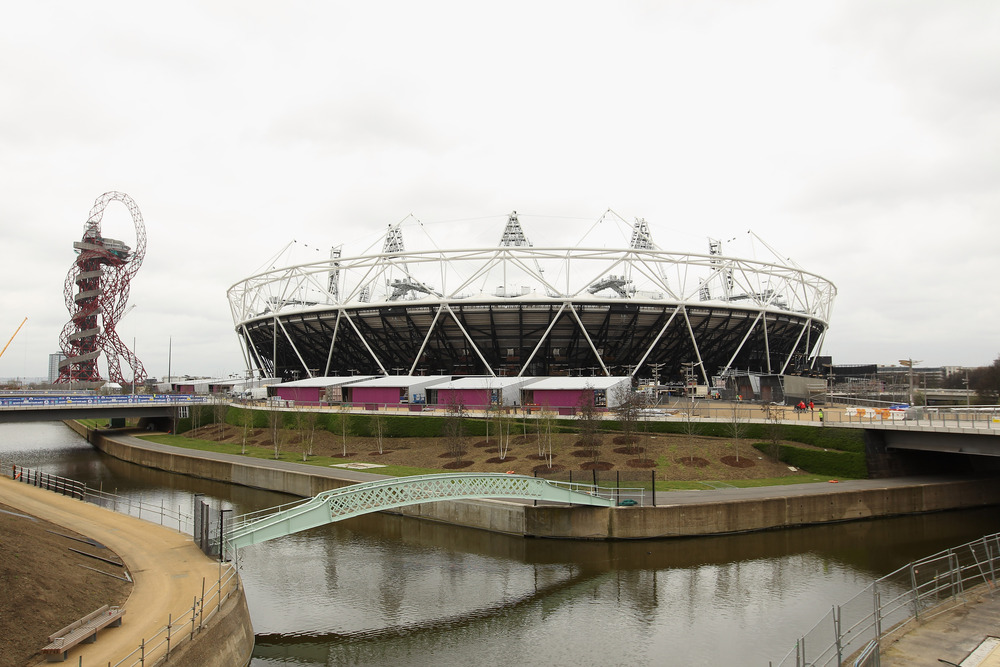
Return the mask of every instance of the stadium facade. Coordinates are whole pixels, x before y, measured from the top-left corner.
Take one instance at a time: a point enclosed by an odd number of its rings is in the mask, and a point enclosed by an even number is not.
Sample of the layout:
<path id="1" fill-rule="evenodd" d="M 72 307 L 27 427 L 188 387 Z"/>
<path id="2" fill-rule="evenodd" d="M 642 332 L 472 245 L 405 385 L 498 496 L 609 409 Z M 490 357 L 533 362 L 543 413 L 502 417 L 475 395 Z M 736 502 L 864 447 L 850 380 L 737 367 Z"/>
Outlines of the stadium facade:
<path id="1" fill-rule="evenodd" d="M 388 228 L 381 251 L 348 256 L 337 246 L 326 260 L 269 269 L 234 284 L 226 293 L 247 366 L 264 375 L 290 379 L 351 374 L 441 374 L 459 376 L 629 375 L 639 378 L 696 378 L 700 384 L 736 371 L 769 374 L 800 373 L 816 362 L 827 330 L 836 289 L 832 282 L 783 260 L 761 261 L 724 255 L 721 242 L 710 240 L 707 254 L 676 252 L 657 247 L 645 220 L 625 224 L 619 247 L 535 247 L 529 243 L 517 213 L 512 213 L 494 247 L 406 250 L 402 222 Z"/>

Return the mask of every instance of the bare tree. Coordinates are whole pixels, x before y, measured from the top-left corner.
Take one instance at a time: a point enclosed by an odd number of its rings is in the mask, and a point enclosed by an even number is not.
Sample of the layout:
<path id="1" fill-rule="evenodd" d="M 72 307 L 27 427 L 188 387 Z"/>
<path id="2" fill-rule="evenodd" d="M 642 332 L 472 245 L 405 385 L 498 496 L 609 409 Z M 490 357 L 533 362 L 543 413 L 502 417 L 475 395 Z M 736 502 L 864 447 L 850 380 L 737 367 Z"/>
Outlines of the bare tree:
<path id="1" fill-rule="evenodd" d="M 629 385 L 620 385 L 614 389 L 613 397 L 616 404 L 614 411 L 621 427 L 623 437 L 628 453 L 634 453 L 637 426 L 643 405 L 642 397 Z"/>
<path id="2" fill-rule="evenodd" d="M 371 416 L 371 429 L 376 441 L 377 451 L 380 455 L 384 453 L 384 439 L 386 424 L 385 419 L 385 415 L 379 411 L 375 411 Z"/>
<path id="3" fill-rule="evenodd" d="M 217 393 L 213 396 L 213 413 L 214 421 L 219 427 L 219 435 L 220 439 L 226 438 L 226 418 L 230 403 Z"/>
<path id="4" fill-rule="evenodd" d="M 296 414 L 296 420 L 303 451 L 303 461 L 307 461 L 309 456 L 313 455 L 316 427 L 318 416 L 317 412 L 309 410 L 299 410 Z"/>
<path id="5" fill-rule="evenodd" d="M 349 407 L 346 403 L 342 403 L 339 409 L 338 419 L 341 433 L 342 434 L 343 456 L 347 457 L 347 437 L 349 422 Z"/>
<path id="6" fill-rule="evenodd" d="M 499 404 L 493 412 L 493 418 L 495 434 L 497 445 L 498 458 L 505 460 L 509 452 L 511 441 L 510 431 L 512 427 L 513 417 L 507 412 L 507 408 Z"/>
<path id="7" fill-rule="evenodd" d="M 686 434 L 689 447 L 689 453 L 688 460 L 694 461 L 695 439 L 700 431 L 700 424 L 695 419 L 693 412 L 696 404 L 693 398 L 690 403 L 690 408 L 683 413 L 684 417 L 683 425 L 685 434 Z"/>
<path id="8" fill-rule="evenodd" d="M 275 408 L 271 408 L 268 412 L 268 420 L 275 460 L 279 458 L 282 444 L 282 431 L 283 413 Z"/>
<path id="9" fill-rule="evenodd" d="M 768 438 L 772 446 L 772 455 L 775 460 L 779 460 L 779 447 L 783 432 L 784 408 L 773 403 L 765 403 L 762 407 L 765 417 L 766 430 Z"/>
<path id="10" fill-rule="evenodd" d="M 242 429 L 241 448 L 241 452 L 244 456 L 246 453 L 249 436 L 253 428 L 254 412 L 244 405 L 241 412 L 241 423 Z"/>
<path id="11" fill-rule="evenodd" d="M 584 447 L 590 450 L 592 458 L 595 463 L 600 460 L 600 450 L 602 439 L 600 431 L 602 423 L 601 415 L 595 404 L 593 387 L 588 384 L 582 394 L 577 415 L 579 426 L 580 439 Z"/>
<path id="12" fill-rule="evenodd" d="M 733 402 L 731 405 L 731 412 L 727 430 L 733 442 L 735 453 L 735 459 L 739 462 L 739 453 L 740 440 L 745 439 L 748 428 L 748 419 L 741 408 L 741 403 Z"/>
<path id="13" fill-rule="evenodd" d="M 553 419 L 550 413 L 539 414 L 536 423 L 538 430 L 538 454 L 545 462 L 547 467 L 551 468 L 553 464 L 553 450 L 552 435 Z"/>
<path id="14" fill-rule="evenodd" d="M 453 395 L 452 399 L 447 406 L 444 421 L 444 433 L 447 450 L 449 455 L 457 460 L 465 453 L 464 446 L 464 420 L 466 413 L 465 407 L 459 396 Z"/>

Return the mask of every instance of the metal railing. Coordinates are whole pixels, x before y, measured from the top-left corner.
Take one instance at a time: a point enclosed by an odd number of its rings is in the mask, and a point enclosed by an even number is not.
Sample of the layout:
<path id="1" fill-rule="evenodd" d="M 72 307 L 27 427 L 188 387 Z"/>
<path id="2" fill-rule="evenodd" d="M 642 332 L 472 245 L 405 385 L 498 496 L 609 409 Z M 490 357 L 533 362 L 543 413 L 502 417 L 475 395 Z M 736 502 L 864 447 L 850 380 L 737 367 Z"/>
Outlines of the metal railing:
<path id="1" fill-rule="evenodd" d="M 877 580 L 846 603 L 834 606 L 812 629 L 798 639 L 795 646 L 775 667 L 822 667 L 849 664 L 859 666 L 878 665 L 878 650 L 881 640 L 890 634 L 902 631 L 913 621 L 932 618 L 968 601 L 968 591 L 974 587 L 985 586 L 991 598 L 996 586 L 996 575 L 1000 565 L 1000 532 L 913 562 Z"/>
<path id="2" fill-rule="evenodd" d="M 1000 432 L 1000 406 L 918 406 L 905 409 L 891 409 L 885 406 L 874 407 L 861 405 L 815 405 L 813 409 L 798 410 L 795 406 L 754 401 L 731 402 L 708 399 L 682 399 L 649 407 L 641 411 L 640 421 L 684 422 L 689 420 L 759 424 L 767 423 L 850 426 L 901 428 L 911 427 L 988 430 Z M 263 401 L 244 402 L 221 399 L 235 406 L 269 410 L 346 414 L 416 416 L 423 414 L 442 416 L 448 414 L 448 405 L 430 404 L 362 402 L 341 404 L 322 401 L 301 401 L 274 398 Z M 505 418 L 535 421 L 544 418 L 571 419 L 577 416 L 579 406 L 531 405 L 505 406 L 502 413 Z M 462 416 L 473 419 L 488 419 L 496 416 L 497 410 L 492 406 L 467 405 Z M 613 408 L 599 408 L 600 419 L 613 420 L 618 418 Z"/>
<path id="3" fill-rule="evenodd" d="M 237 565 L 219 561 L 219 578 L 206 590 L 207 581 L 203 578 L 201 596 L 193 596 L 193 605 L 175 614 L 169 614 L 166 625 L 161 627 L 153 636 L 143 638 L 138 647 L 112 667 L 133 667 L 137 665 L 153 665 L 166 658 L 183 643 L 194 638 L 219 611 L 223 603 L 239 590 L 240 582 Z M 9 470 L 14 480 L 75 498 L 151 522 L 159 521 L 160 525 L 171 528 L 176 521 L 178 532 L 191 534 L 195 523 L 193 517 L 182 512 L 180 507 L 175 511 L 161 504 L 156 506 L 131 498 L 88 487 L 85 483 L 11 463 Z M 7 470 L 6 464 L 0 464 L 2 470 Z M 79 664 L 83 667 L 82 657 Z"/>
<path id="4" fill-rule="evenodd" d="M 89 487 L 86 483 L 18 465 L 12 463 L 9 468 L 2 468 L 10 471 L 11 478 L 17 481 L 65 495 L 121 513 L 171 528 L 190 535 L 194 524 L 192 516 L 182 511 L 181 507 L 174 508 L 168 507 L 162 502 L 158 505 L 147 503 L 142 500 L 105 491 L 101 487 L 97 488 Z"/>
<path id="5" fill-rule="evenodd" d="M 152 665 L 168 658 L 170 653 L 186 642 L 192 640 L 221 609 L 222 605 L 233 595 L 239 591 L 240 585 L 237 568 L 230 564 L 219 563 L 219 578 L 206 590 L 206 579 L 202 583 L 202 595 L 193 597 L 193 604 L 179 613 L 168 615 L 167 624 L 150 637 L 144 638 L 138 647 L 112 667 L 128 667 Z"/>

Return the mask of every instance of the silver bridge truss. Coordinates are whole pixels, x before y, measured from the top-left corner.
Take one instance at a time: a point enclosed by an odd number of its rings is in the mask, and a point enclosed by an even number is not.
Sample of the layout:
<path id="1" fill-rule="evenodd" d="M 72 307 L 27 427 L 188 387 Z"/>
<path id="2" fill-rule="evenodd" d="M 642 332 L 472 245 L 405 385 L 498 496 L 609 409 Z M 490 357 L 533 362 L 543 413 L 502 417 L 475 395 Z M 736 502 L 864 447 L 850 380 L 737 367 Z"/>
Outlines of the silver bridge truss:
<path id="1" fill-rule="evenodd" d="M 366 372 L 389 374 L 394 366 L 414 374 L 446 336 L 455 357 L 464 356 L 467 374 L 474 365 L 480 374 L 531 375 L 530 362 L 558 356 L 566 347 L 548 339 L 573 337 L 575 357 L 566 360 L 567 366 L 596 366 L 608 376 L 612 365 L 627 366 L 634 375 L 642 365 L 665 360 L 661 352 L 666 340 L 682 336 L 684 361 L 694 361 L 705 379 L 717 369 L 746 368 L 746 349 L 771 347 L 759 354 L 761 371 L 784 372 L 794 359 L 820 353 L 837 288 L 825 278 L 794 265 L 713 254 L 678 253 L 652 248 L 601 248 L 502 246 L 478 249 L 386 252 L 296 265 L 259 273 L 233 285 L 227 292 L 231 313 L 249 365 L 270 373 L 295 366 L 303 377 L 326 375 L 342 366 L 334 359 L 363 358 Z M 626 331 L 631 348 L 617 360 L 605 362 L 607 342 L 597 338 L 616 321 L 598 322 L 586 313 L 603 308 L 616 318 L 625 310 L 647 320 Z M 510 346 L 496 341 L 511 335 L 491 328 L 505 309 L 518 309 L 540 320 L 529 341 L 525 336 L 506 367 L 498 370 L 499 359 Z M 489 309 L 488 322 L 474 331 L 475 310 Z M 713 369 L 702 363 L 706 346 L 723 349 L 712 357 Z M 625 337 L 611 334 L 606 341 L 614 345 Z M 405 349 L 392 346 L 405 338 Z"/>
<path id="2" fill-rule="evenodd" d="M 379 480 L 323 492 L 314 497 L 291 505 L 272 508 L 234 518 L 224 538 L 232 547 L 240 548 L 363 514 L 423 503 L 450 500 L 485 498 L 516 498 L 568 504 L 614 507 L 613 499 L 601 497 L 596 487 L 559 483 L 533 477 L 508 474 L 455 473 L 427 475 Z"/>

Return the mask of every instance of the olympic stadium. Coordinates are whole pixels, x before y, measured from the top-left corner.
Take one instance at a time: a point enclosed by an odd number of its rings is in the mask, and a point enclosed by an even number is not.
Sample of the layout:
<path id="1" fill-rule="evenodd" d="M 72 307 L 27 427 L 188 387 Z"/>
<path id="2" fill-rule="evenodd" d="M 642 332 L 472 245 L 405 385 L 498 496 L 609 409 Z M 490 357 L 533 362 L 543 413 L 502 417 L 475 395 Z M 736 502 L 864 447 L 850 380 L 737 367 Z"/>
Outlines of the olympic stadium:
<path id="1" fill-rule="evenodd" d="M 274 267 L 236 282 L 226 293 L 247 366 L 264 376 L 288 380 L 321 376 L 422 374 L 519 376 L 628 375 L 638 378 L 689 378 L 708 385 L 711 378 L 737 372 L 788 374 L 807 370 L 820 353 L 837 288 L 828 280 L 777 256 L 763 240 L 752 237 L 772 255 L 764 260 L 726 255 L 721 241 L 708 239 L 703 253 L 671 251 L 656 244 L 650 225 L 640 218 L 631 223 L 609 210 L 591 226 L 617 225 L 620 242 L 564 245 L 536 247 L 529 241 L 534 229 L 548 231 L 545 219 L 516 214 L 495 218 L 496 245 L 444 248 L 428 238 L 424 225 L 397 223 L 370 250 L 351 255 L 336 245 L 323 260 Z M 424 249 L 406 249 L 416 239 L 424 243 Z M 453 247 L 462 240 L 449 233 Z M 475 221 L 475 230 L 484 230 L 484 222 Z"/>

